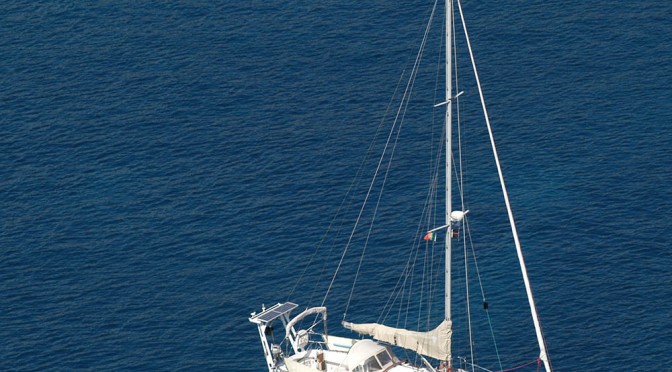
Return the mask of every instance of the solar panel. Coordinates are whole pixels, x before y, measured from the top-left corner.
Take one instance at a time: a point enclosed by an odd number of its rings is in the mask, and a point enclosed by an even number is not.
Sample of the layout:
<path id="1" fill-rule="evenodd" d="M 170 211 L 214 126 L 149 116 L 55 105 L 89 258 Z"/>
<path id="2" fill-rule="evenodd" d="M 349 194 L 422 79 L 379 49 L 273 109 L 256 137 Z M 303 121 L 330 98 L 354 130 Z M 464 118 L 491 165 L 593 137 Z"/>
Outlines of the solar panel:
<path id="1" fill-rule="evenodd" d="M 256 320 L 264 323 L 268 323 L 276 319 L 282 315 L 289 312 L 298 306 L 298 305 L 290 302 L 286 302 L 288 303 L 277 304 L 261 313 L 253 317 L 251 320 Z"/>

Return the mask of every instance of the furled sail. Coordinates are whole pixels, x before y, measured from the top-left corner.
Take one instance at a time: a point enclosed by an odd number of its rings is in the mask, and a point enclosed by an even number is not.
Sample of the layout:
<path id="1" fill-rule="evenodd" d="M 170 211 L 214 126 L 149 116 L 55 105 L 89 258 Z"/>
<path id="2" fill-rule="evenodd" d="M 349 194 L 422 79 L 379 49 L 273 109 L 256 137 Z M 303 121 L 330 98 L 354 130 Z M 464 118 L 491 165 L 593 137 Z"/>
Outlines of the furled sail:
<path id="1" fill-rule="evenodd" d="M 452 322 L 449 320 L 444 320 L 440 325 L 431 331 L 421 332 L 391 327 L 375 323 L 367 323 L 359 324 L 343 322 L 343 326 L 347 329 L 366 335 L 371 335 L 374 339 L 414 351 L 420 354 L 440 360 L 447 360 L 451 359 L 450 349 L 452 330 Z"/>

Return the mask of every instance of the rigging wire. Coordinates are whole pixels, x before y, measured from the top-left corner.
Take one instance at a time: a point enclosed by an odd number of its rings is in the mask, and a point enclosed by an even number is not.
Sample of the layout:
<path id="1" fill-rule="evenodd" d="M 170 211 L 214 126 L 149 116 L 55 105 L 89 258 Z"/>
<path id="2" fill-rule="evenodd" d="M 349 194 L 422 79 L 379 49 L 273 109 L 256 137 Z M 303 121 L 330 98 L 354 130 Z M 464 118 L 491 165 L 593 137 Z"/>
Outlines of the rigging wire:
<path id="1" fill-rule="evenodd" d="M 332 288 L 338 273 L 351 244 L 354 234 L 361 220 L 364 210 L 373 190 L 373 187 L 379 174 L 381 167 L 396 128 L 398 134 L 401 128 L 410 97 L 411 92 L 418 72 L 420 63 L 428 37 L 437 3 L 436 1 L 425 30 L 421 44 L 417 54 L 403 95 L 394 120 L 383 149 L 370 184 L 356 220 L 331 281 L 322 302 L 322 306 L 324 305 Z M 393 152 L 396 145 L 396 139 L 393 145 Z M 348 303 L 352 300 L 349 297 Z"/>
<path id="2" fill-rule="evenodd" d="M 484 289 L 484 287 L 477 260 L 477 256 L 475 250 L 473 240 L 469 226 L 468 218 L 465 216 L 464 222 L 465 230 L 465 241 L 467 237 L 468 237 L 477 278 L 481 292 L 484 310 L 485 311 L 496 355 L 500 370 L 503 369 L 502 363 L 496 340 L 493 326 Z"/>
<path id="3" fill-rule="evenodd" d="M 413 241 L 415 242 L 409 253 L 409 257 L 403 270 L 389 297 L 387 302 L 383 308 L 384 309 L 377 321 L 379 323 L 384 322 L 393 308 L 398 299 L 403 298 L 406 287 L 412 287 L 406 283 L 413 274 L 415 252 L 418 248 L 417 242 L 421 241 L 422 232 L 427 230 L 427 228 L 423 229 L 422 227 L 428 224 L 422 218 L 418 225 L 415 237 Z M 437 195 L 438 180 L 440 165 L 437 160 L 432 173 L 433 177 L 426 198 L 421 216 L 432 216 L 428 210 L 432 204 L 432 199 L 436 199 Z M 440 145 L 437 151 L 440 154 L 443 150 L 443 141 L 440 141 Z M 398 317 L 397 325 L 399 322 L 400 314 Z M 442 138 L 445 132 L 442 133 L 440 138 Z M 432 242 L 432 248 L 436 243 Z M 401 310 L 401 305 L 399 309 Z"/>
<path id="4" fill-rule="evenodd" d="M 394 121 L 391 129 L 388 135 L 381 157 L 380 157 L 371 182 L 367 191 L 364 202 L 363 202 L 354 225 L 351 232 L 338 264 L 328 288 L 323 299 L 321 306 L 324 306 L 330 292 L 349 248 L 364 211 L 365 207 L 372 192 L 372 190 L 380 170 L 386 152 L 398 121 L 399 111 L 397 111 L 397 116 Z M 404 95 L 406 96 L 408 89 L 408 84 Z"/>
<path id="5" fill-rule="evenodd" d="M 437 153 L 437 157 L 430 159 L 430 189 L 438 190 L 438 167 L 441 162 L 444 144 L 443 138 L 445 138 L 445 127 L 441 126 L 442 130 L 439 139 L 439 149 Z M 440 79 L 442 68 L 440 61 L 442 60 L 444 43 L 444 33 L 440 33 L 439 50 L 437 56 L 434 93 L 433 102 L 437 102 L 441 84 Z M 438 193 L 434 192 L 433 197 L 428 200 L 429 205 L 427 213 L 428 229 L 432 226 L 437 226 L 437 217 Z M 430 271 L 428 275 L 429 299 L 434 298 L 434 260 L 436 244 L 428 244 L 431 248 L 430 261 L 429 265 Z M 432 147 L 430 154 L 434 154 L 433 147 L 436 140 L 434 134 L 434 129 L 436 126 L 436 110 L 432 110 L 432 117 L 431 121 L 432 135 L 430 143 Z M 431 327 L 432 301 L 428 301 L 426 325 L 428 329 Z M 445 17 L 442 17 L 442 25 L 441 29 L 445 28 L 446 21 Z"/>
<path id="6" fill-rule="evenodd" d="M 383 127 L 402 82 L 405 75 L 405 69 L 401 74 L 385 112 L 377 128 L 366 154 L 363 159 L 341 202 L 326 231 L 319 242 L 304 269 L 287 297 L 286 301 L 289 301 L 291 297 L 307 272 L 326 239 L 340 215 L 343 208 L 347 201 L 348 206 L 344 210 L 349 210 L 353 200 L 351 191 L 357 188 L 362 179 L 362 175 L 367 161 L 372 153 L 380 133 Z M 336 245 L 338 240 L 338 236 L 346 220 L 341 218 L 337 231 L 337 235 L 333 240 L 327 256 L 330 256 Z M 315 285 L 309 297 L 308 303 L 312 303 L 314 296 L 318 291 L 319 281 L 315 281 Z M 325 261 L 317 277 L 322 277 L 327 267 L 327 262 Z M 312 328 L 319 322 L 320 318 L 316 315 L 310 328 Z"/>
<path id="7" fill-rule="evenodd" d="M 463 147 L 461 128 L 462 130 L 460 103 L 459 93 L 455 99 L 456 109 L 456 122 L 458 142 L 458 160 L 452 162 L 457 181 L 460 199 L 460 205 L 462 211 L 466 210 L 465 203 L 464 176 L 463 172 L 464 166 L 462 152 L 462 145 Z M 468 254 L 466 239 L 462 238 L 463 248 L 465 295 L 465 301 L 469 342 L 470 358 L 472 366 L 472 372 L 475 364 L 474 355 L 474 349 L 473 332 L 471 318 L 469 275 Z M 453 74 L 455 87 L 455 91 L 459 92 L 459 79 L 457 53 L 457 35 L 455 21 L 451 22 L 453 29 L 452 33 L 453 41 L 452 42 L 454 53 L 452 53 L 453 59 Z M 453 157 L 452 153 L 445 155 Z M 448 214 L 453 211 L 447 211 Z M 455 17 L 452 13 L 450 16 Z"/>
<path id="8" fill-rule="evenodd" d="M 351 193 L 353 189 L 355 189 L 361 179 L 361 175 L 364 169 L 364 165 L 372 152 L 373 146 L 383 123 L 381 122 L 377 131 L 362 162 L 359 167 L 344 196 L 342 201 L 315 249 L 304 269 L 287 296 L 287 300 L 288 302 L 296 289 L 300 284 L 315 258 L 322 247 L 337 221 L 343 209 L 348 209 L 343 206 L 351 203 Z M 333 251 L 337 238 L 335 238 L 330 248 L 329 252 Z M 343 223 L 342 219 L 337 230 L 340 232 Z M 326 265 L 323 266 L 319 276 L 321 276 L 324 270 Z M 312 293 L 314 294 L 317 290 L 317 283 Z M 383 121 L 387 114 L 387 111 L 384 116 Z M 310 298 L 312 299 L 313 295 L 311 294 Z"/>
<path id="9" fill-rule="evenodd" d="M 485 103 L 484 96 L 476 66 L 463 12 L 460 0 L 457 0 L 461 20 L 467 45 L 480 98 L 482 108 L 487 127 L 494 158 L 507 211 L 522 274 L 526 290 L 528 296 L 528 300 L 538 341 L 540 352 L 540 358 L 544 363 L 546 370 L 552 370 L 550 357 L 547 352 L 546 341 L 541 326 L 534 301 L 525 264 L 512 210 L 503 176 L 501 166 L 495 144 L 494 137 L 487 110 Z"/>
<path id="10" fill-rule="evenodd" d="M 317 246 L 311 257 L 294 286 L 288 295 L 286 300 L 289 300 L 302 280 L 315 258 L 340 215 L 344 205 L 348 201 L 352 202 L 351 193 L 361 181 L 365 166 L 372 152 L 386 120 L 393 102 L 397 94 L 405 74 L 405 70 L 403 70 L 394 92 L 391 98 L 384 115 L 379 124 L 365 156 L 360 164 L 355 176 L 351 182 L 346 193 L 328 227 Z M 329 251 L 330 253 L 336 244 L 337 238 L 335 238 Z M 317 286 L 320 282 L 316 280 L 316 285 L 313 293 L 317 292 Z M 341 220 L 338 230 L 339 231 L 345 221 Z M 326 262 L 321 271 L 319 276 L 321 276 L 326 266 Z M 310 296 L 312 300 L 313 295 Z M 344 208 L 347 210 L 350 208 Z"/>
<path id="11" fill-rule="evenodd" d="M 469 253 L 466 246 L 470 247 L 471 252 L 484 306 L 497 359 L 500 369 L 503 369 L 501 359 L 496 341 L 491 317 L 487 307 L 487 303 L 483 283 L 481 277 L 471 233 L 468 222 L 468 217 L 465 216 L 463 222 L 465 234 L 463 239 L 464 255 L 464 267 L 466 299 L 465 303 L 466 307 L 469 338 L 470 352 L 472 371 L 475 365 L 473 344 L 473 333 L 471 319 L 471 314 L 468 267 Z M 456 102 L 457 129 L 458 143 L 458 157 L 457 162 L 453 162 L 455 168 L 454 170 L 458 179 L 458 186 L 462 210 L 466 210 L 464 178 L 463 144 L 460 99 L 458 96 Z M 455 59 L 454 64 L 454 70 L 455 88 L 459 92 L 459 79 L 457 57 L 457 53 L 452 53 Z M 453 43 L 455 50 L 457 47 L 457 34 L 455 28 L 455 23 L 453 22 L 454 29 L 452 34 L 455 39 Z M 467 246 L 467 236 L 470 243 Z"/>

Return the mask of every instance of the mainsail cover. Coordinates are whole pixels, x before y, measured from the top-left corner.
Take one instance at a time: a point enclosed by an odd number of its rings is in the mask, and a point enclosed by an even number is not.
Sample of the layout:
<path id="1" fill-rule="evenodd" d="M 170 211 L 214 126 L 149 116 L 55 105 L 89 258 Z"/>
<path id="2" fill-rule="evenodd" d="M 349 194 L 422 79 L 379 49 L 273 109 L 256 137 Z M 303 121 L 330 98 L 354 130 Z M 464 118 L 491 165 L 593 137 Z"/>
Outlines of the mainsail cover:
<path id="1" fill-rule="evenodd" d="M 343 322 L 343 326 L 358 333 L 371 336 L 377 340 L 414 351 L 420 354 L 440 360 L 450 360 L 451 356 L 450 351 L 452 331 L 452 322 L 449 320 L 444 320 L 439 326 L 430 331 L 424 332 L 412 331 L 404 329 L 391 327 L 375 323 L 367 323 L 359 324 Z"/>

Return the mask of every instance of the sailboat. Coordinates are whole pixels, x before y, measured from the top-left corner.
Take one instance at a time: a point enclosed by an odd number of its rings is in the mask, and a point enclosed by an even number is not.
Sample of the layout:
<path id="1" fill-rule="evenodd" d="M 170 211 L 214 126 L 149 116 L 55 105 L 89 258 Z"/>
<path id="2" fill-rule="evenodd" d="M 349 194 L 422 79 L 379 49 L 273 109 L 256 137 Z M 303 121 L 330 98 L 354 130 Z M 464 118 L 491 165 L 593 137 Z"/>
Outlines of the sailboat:
<path id="1" fill-rule="evenodd" d="M 491 370 L 477 365 L 474 361 L 473 352 L 470 360 L 453 355 L 452 272 L 452 241 L 460 238 L 460 229 L 467 229 L 468 209 L 453 209 L 453 173 L 458 165 L 454 158 L 453 125 L 462 92 L 457 89 L 454 63 L 455 26 L 458 15 L 465 39 L 495 162 L 529 306 L 534 326 L 538 348 L 537 367 L 550 372 L 552 368 L 530 284 L 491 128 L 461 6 L 459 0 L 446 0 L 443 41 L 445 45 L 445 98 L 434 104 L 430 109 L 438 111 L 445 117 L 441 142 L 445 145 L 444 167 L 445 183 L 445 222 L 440 226 L 432 226 L 422 232 L 419 240 L 434 244 L 437 235 L 445 233 L 444 286 L 444 309 L 443 320 L 429 330 L 423 331 L 390 326 L 378 323 L 356 323 L 343 320 L 341 324 L 344 329 L 356 333 L 354 337 L 337 336 L 329 333 L 327 307 L 321 306 L 304 308 L 297 315 L 291 315 L 300 305 L 289 301 L 277 303 L 269 307 L 262 306 L 261 312 L 252 312 L 248 320 L 257 326 L 266 365 L 269 372 L 323 372 L 414 371 L 433 372 Z M 397 350 L 409 351 L 417 356 L 413 362 L 397 357 Z M 435 2 L 427 29 L 431 28 L 431 19 L 440 10 Z M 300 326 L 309 318 L 314 320 L 305 329 Z M 410 75 L 412 79 L 417 72 L 417 61 Z M 407 88 L 413 85 L 410 81 Z"/>

